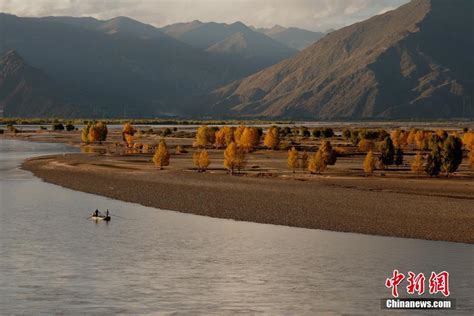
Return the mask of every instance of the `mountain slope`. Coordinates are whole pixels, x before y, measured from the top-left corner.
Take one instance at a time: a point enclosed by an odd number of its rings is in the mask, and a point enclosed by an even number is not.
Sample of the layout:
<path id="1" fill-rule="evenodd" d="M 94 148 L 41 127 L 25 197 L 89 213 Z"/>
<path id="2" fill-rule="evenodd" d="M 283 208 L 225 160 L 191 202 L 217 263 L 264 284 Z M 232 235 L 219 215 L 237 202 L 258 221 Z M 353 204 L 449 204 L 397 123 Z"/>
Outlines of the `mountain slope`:
<path id="1" fill-rule="evenodd" d="M 44 21 L 54 22 L 58 22 L 78 27 L 92 31 L 98 31 L 107 34 L 112 35 L 135 36 L 143 39 L 158 38 L 166 36 L 163 32 L 151 25 L 142 23 L 127 17 L 118 17 L 104 21 L 89 17 L 83 17 L 54 16 L 50 17 L 39 18 Z"/>
<path id="2" fill-rule="evenodd" d="M 94 24 L 93 20 L 78 20 L 83 26 L 73 25 L 57 21 L 46 20 L 39 18 L 20 18 L 12 15 L 0 14 L 0 54 L 7 50 L 15 50 L 33 67 L 40 69 L 50 78 L 63 85 L 74 102 L 82 107 L 93 105 L 92 116 L 139 116 L 180 115 L 187 112 L 195 97 L 208 93 L 217 87 L 249 74 L 250 69 L 243 68 L 241 63 L 223 58 L 217 57 L 167 36 L 156 38 L 145 38 L 138 36 L 112 36 L 101 31 L 92 30 L 87 27 Z"/>
<path id="3" fill-rule="evenodd" d="M 59 115 L 76 111 L 72 106 L 66 103 L 64 98 L 60 93 L 61 89 L 47 76 L 39 70 L 27 65 L 21 57 L 15 51 L 9 51 L 0 57 L 0 111 L 6 116 L 38 117 L 54 113 Z"/>
<path id="4" fill-rule="evenodd" d="M 276 24 L 273 28 L 260 28 L 256 30 L 285 45 L 292 48 L 300 51 L 308 47 L 322 38 L 326 34 L 319 32 L 314 32 L 294 27 L 286 28 Z"/>
<path id="5" fill-rule="evenodd" d="M 316 118 L 321 119 L 348 118 L 401 118 L 474 117 L 473 98 L 474 48 L 472 22 L 474 1 L 466 0 L 449 1 L 439 0 L 415 0 L 397 9 L 331 33 L 296 56 L 244 79 L 217 90 L 213 97 L 217 100 L 212 108 L 214 112 L 233 115 Z"/>
<path id="6" fill-rule="evenodd" d="M 203 23 L 199 21 L 195 21 L 188 23 L 182 23 L 170 25 L 162 28 L 163 32 L 194 47 L 199 48 L 217 54 L 224 54 L 237 58 L 239 57 L 253 64 L 253 68 L 259 70 L 294 55 L 297 51 L 259 32 L 253 30 L 240 22 L 236 22 L 232 24 L 218 23 Z"/>

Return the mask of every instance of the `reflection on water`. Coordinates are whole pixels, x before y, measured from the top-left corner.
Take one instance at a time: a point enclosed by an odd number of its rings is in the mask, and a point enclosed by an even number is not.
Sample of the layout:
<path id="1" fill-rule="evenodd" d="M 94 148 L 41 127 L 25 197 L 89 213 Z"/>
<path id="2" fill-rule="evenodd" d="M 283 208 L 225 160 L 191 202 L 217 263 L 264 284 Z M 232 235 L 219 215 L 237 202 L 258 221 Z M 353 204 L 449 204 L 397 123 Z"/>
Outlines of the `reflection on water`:
<path id="1" fill-rule="evenodd" d="M 0 313 L 114 313 L 195 312 L 204 314 L 238 312 L 266 312 L 272 314 L 312 314 L 326 312 L 380 314 L 380 299 L 390 294 L 383 281 L 393 270 L 426 272 L 446 270 L 450 272 L 452 297 L 457 299 L 458 312 L 472 313 L 473 304 L 473 245 L 378 237 L 230 221 L 159 210 L 70 190 L 42 182 L 27 172 L 18 169 L 18 164 L 26 157 L 71 150 L 59 144 L 40 144 L 0 140 L 1 149 L 0 216 Z M 89 212 L 94 208 L 109 209 L 116 215 L 108 225 L 87 220 Z"/>

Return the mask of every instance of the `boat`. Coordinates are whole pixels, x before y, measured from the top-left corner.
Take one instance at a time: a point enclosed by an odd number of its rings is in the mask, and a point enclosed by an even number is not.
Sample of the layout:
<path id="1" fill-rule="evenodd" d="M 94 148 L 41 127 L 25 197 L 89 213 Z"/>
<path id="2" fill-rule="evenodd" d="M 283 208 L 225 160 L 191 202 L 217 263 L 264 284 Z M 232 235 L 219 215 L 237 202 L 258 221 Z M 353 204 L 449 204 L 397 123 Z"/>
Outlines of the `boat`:
<path id="1" fill-rule="evenodd" d="M 110 221 L 111 219 L 111 217 L 110 216 L 100 215 L 98 216 L 91 216 L 91 219 L 98 221 Z"/>

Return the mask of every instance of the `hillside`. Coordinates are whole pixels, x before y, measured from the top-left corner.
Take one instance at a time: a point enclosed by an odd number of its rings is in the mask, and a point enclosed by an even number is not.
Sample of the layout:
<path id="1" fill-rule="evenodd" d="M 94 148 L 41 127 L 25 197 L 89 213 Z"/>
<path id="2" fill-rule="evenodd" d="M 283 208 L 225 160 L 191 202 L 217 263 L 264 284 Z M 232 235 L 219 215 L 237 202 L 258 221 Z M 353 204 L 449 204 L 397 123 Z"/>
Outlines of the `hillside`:
<path id="1" fill-rule="evenodd" d="M 143 36 L 108 34 L 117 30 L 131 30 L 128 20 L 119 19 L 105 24 L 89 18 L 84 19 L 68 18 L 68 23 L 57 19 L 31 18 L 22 18 L 6 14 L 0 14 L 0 24 L 2 28 L 2 39 L 0 43 L 0 54 L 8 50 L 15 50 L 29 65 L 40 70 L 54 81 L 62 83 L 74 103 L 79 105 L 79 109 L 93 105 L 92 115 L 100 117 L 105 116 L 138 116 L 183 115 L 192 106 L 195 98 L 208 93 L 217 87 L 252 73 L 255 69 L 242 65 L 241 61 L 223 58 L 192 47 L 168 36 L 148 38 Z M 96 30 L 97 26 L 104 29 L 105 25 L 109 26 L 107 32 Z M 27 110 L 23 115 L 29 115 Z"/>
<path id="2" fill-rule="evenodd" d="M 273 28 L 263 28 L 255 29 L 258 31 L 287 46 L 300 51 L 308 47 L 316 42 L 326 35 L 321 32 L 314 32 L 294 27 L 287 28 L 276 24 Z"/>
<path id="3" fill-rule="evenodd" d="M 474 117 L 473 100 L 474 47 L 472 21 L 474 2 L 467 0 L 450 1 L 438 0 L 415 0 L 399 8 L 333 32 L 292 58 L 283 61 L 242 80 L 233 83 L 216 91 L 213 97 L 215 101 L 211 113 L 225 115 L 308 118 L 315 119 L 357 118 L 431 118 Z"/>
<path id="4" fill-rule="evenodd" d="M 66 103 L 64 97 L 60 94 L 61 88 L 47 76 L 39 70 L 29 66 L 15 51 L 8 51 L 0 57 L 0 112 L 7 116 L 19 116 L 28 117 L 47 116 L 53 113 L 59 115 L 74 112 L 74 108 Z"/>
<path id="5" fill-rule="evenodd" d="M 294 55 L 297 51 L 267 36 L 248 27 L 239 21 L 232 24 L 218 23 L 213 22 L 205 23 L 198 21 L 194 21 L 189 23 L 179 23 L 167 26 L 161 29 L 164 33 L 190 45 L 196 48 L 202 49 L 215 54 L 220 54 L 242 59 L 252 64 L 255 72 Z"/>

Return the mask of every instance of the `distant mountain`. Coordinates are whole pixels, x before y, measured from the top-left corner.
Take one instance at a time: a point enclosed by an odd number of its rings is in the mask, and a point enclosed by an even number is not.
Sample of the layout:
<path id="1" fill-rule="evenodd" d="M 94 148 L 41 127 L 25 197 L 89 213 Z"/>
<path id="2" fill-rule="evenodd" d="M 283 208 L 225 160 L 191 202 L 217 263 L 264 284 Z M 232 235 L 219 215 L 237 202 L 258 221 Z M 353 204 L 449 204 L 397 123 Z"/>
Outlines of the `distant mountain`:
<path id="1" fill-rule="evenodd" d="M 58 22 L 82 28 L 93 31 L 97 31 L 112 35 L 120 35 L 133 36 L 145 39 L 158 38 L 166 36 L 163 32 L 151 25 L 142 23 L 127 17 L 117 17 L 109 20 L 103 21 L 88 17 L 70 17 L 65 16 L 61 17 L 49 17 L 39 18 L 42 20 L 52 22 Z"/>
<path id="2" fill-rule="evenodd" d="M 218 23 L 213 22 L 205 23 L 198 21 L 194 21 L 189 23 L 180 23 L 167 26 L 161 29 L 164 33 L 188 44 L 194 47 L 218 54 L 224 54 L 242 58 L 251 63 L 259 70 L 294 55 L 297 51 L 267 36 L 248 27 L 239 21 L 232 24 Z"/>
<path id="3" fill-rule="evenodd" d="M 26 117 L 33 117 L 48 116 L 52 114 L 58 115 L 68 115 L 76 110 L 66 100 L 61 94 L 60 86 L 55 83 L 46 75 L 39 70 L 29 66 L 15 51 L 8 51 L 0 57 L 0 112 L 7 116 L 13 117 L 17 116 Z"/>
<path id="4" fill-rule="evenodd" d="M 22 18 L 6 14 L 0 14 L 0 54 L 8 50 L 14 50 L 31 66 L 42 71 L 47 77 L 56 82 L 60 82 L 64 90 L 78 106 L 76 111 L 69 113 L 74 115 L 86 108 L 88 116 L 138 116 L 183 115 L 194 105 L 196 99 L 219 86 L 247 75 L 257 70 L 239 60 L 216 55 L 190 46 L 168 36 L 159 36 L 161 32 L 156 29 L 157 36 L 153 36 L 153 29 L 122 18 L 115 19 L 104 22 L 89 18 Z M 32 112 L 24 111 L 25 116 Z"/>
<path id="5" fill-rule="evenodd" d="M 472 25 L 474 1 L 470 0 L 447 1 L 443 0 L 414 0 L 400 8 L 333 32 L 292 58 L 217 90 L 213 96 L 216 101 L 210 113 L 238 116 L 283 117 L 320 119 L 354 118 L 431 118 L 474 117 L 473 97 L 474 77 L 474 31 Z"/>
<path id="6" fill-rule="evenodd" d="M 314 32 L 294 27 L 286 28 L 276 24 L 273 28 L 260 28 L 256 30 L 289 47 L 293 48 L 300 51 L 308 47 L 316 42 L 325 36 L 325 34 L 320 32 Z"/>

